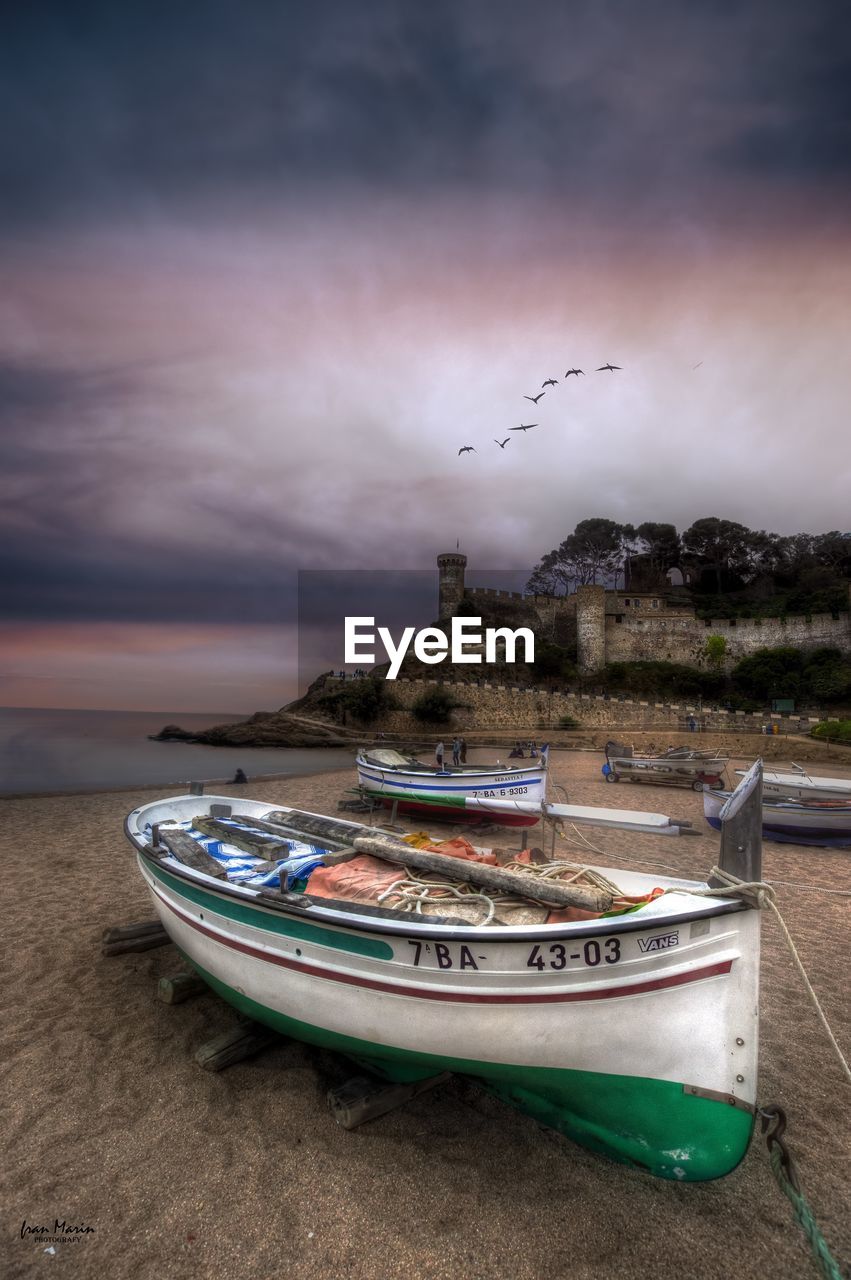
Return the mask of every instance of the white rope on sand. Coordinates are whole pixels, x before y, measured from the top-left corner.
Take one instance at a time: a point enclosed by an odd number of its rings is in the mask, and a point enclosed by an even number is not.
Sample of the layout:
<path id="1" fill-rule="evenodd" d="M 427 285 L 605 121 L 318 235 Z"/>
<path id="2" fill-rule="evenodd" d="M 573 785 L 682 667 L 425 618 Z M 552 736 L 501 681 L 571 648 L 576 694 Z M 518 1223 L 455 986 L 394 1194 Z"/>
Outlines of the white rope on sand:
<path id="1" fill-rule="evenodd" d="M 641 859 L 636 859 L 631 856 L 611 853 L 594 845 L 577 829 L 575 825 L 571 824 L 574 832 L 579 841 L 601 857 L 612 860 L 629 862 L 638 867 L 651 867 L 668 871 L 682 879 L 682 870 L 662 863 Z M 779 880 L 770 880 L 768 884 L 798 889 L 804 891 L 825 893 L 830 895 L 851 897 L 851 891 L 847 890 L 832 889 L 824 886 L 804 884 Z M 563 835 L 564 840 L 569 838 Z"/>
<path id="2" fill-rule="evenodd" d="M 650 867 L 667 871 L 682 879 L 682 873 L 681 869 L 663 863 L 640 859 L 636 859 L 630 855 L 623 855 L 609 852 L 594 845 L 579 831 L 575 825 L 571 824 L 572 829 L 577 839 L 591 851 L 607 859 L 632 863 L 639 867 Z M 569 837 L 562 835 L 563 839 L 568 841 Z"/>
<path id="3" fill-rule="evenodd" d="M 851 891 L 832 889 L 823 886 L 815 885 L 806 885 L 798 883 L 779 880 L 775 880 L 768 882 L 774 885 L 780 885 L 784 887 L 789 887 L 810 892 L 817 892 L 840 896 L 851 897 Z"/>

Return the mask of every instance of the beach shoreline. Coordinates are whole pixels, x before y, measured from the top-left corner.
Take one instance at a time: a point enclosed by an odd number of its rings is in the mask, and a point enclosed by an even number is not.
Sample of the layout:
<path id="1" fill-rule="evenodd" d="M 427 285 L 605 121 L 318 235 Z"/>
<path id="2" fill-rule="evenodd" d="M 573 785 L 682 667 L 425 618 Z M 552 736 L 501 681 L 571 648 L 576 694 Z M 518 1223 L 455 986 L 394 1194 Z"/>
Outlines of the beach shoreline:
<path id="1" fill-rule="evenodd" d="M 216 1076 L 202 1071 L 192 1057 L 200 1045 L 234 1024 L 237 1015 L 210 992 L 175 1008 L 156 1000 L 157 980 L 184 968 L 173 946 L 105 959 L 99 951 L 102 929 L 153 917 L 153 909 L 121 826 L 127 813 L 162 788 L 149 787 L 0 799 L 10 903 L 7 934 L 14 965 L 8 993 L 0 1067 L 10 1118 L 2 1179 L 10 1277 L 30 1277 L 51 1257 L 76 1276 L 115 1278 L 273 1277 L 286 1272 L 310 1280 L 346 1274 L 349 1280 L 578 1277 L 639 1276 L 728 1280 L 729 1275 L 794 1280 L 817 1273 L 791 1209 L 772 1178 L 764 1146 L 756 1136 L 740 1168 L 718 1182 L 681 1186 L 608 1162 L 552 1134 L 459 1077 L 355 1132 L 340 1130 L 327 1109 L 325 1094 L 358 1070 L 338 1056 L 288 1039 Z M 839 1264 L 851 1259 L 846 1084 L 775 925 L 764 920 L 759 1100 L 783 1104 L 789 1117 L 788 1139 L 810 1206 Z M 765 844 L 764 868 L 840 1046 L 851 1043 L 844 971 L 851 872 L 850 851 Z M 700 835 L 677 839 L 586 829 L 557 846 L 565 857 L 702 878 L 717 859 L 718 836 L 702 823 L 702 797 L 685 789 L 621 785 L 617 805 L 664 812 L 693 821 Z M 331 814 L 356 782 L 353 769 L 207 788 Z M 596 752 L 555 752 L 551 780 L 566 787 L 572 804 L 612 804 Z M 70 1242 L 44 1245 L 37 1234 L 20 1235 L 21 1223 L 51 1226 L 57 1221 L 94 1228 Z M 521 832 L 482 835 L 481 843 L 520 843 Z"/>

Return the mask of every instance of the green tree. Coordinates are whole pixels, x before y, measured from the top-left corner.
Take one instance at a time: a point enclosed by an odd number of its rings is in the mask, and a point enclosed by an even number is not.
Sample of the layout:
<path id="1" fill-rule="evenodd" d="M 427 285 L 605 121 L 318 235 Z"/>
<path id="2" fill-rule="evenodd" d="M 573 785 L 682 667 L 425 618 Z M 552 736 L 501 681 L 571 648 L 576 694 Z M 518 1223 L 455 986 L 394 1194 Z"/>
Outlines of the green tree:
<path id="1" fill-rule="evenodd" d="M 834 719 L 821 722 L 813 728 L 811 736 L 841 742 L 851 742 L 851 720 L 842 720 Z"/>
<path id="2" fill-rule="evenodd" d="M 813 539 L 813 551 L 816 561 L 847 578 L 851 576 L 851 533 L 841 533 L 837 530 L 817 536 Z"/>
<path id="3" fill-rule="evenodd" d="M 715 670 L 720 670 L 723 666 L 724 661 L 727 651 L 727 641 L 725 637 L 714 634 L 708 637 L 704 646 L 704 653 L 711 667 Z"/>
<path id="4" fill-rule="evenodd" d="M 807 655 L 804 662 L 803 681 L 805 691 L 816 700 L 825 702 L 842 701 L 851 696 L 851 664 L 837 648 L 822 648 Z"/>
<path id="5" fill-rule="evenodd" d="M 386 680 L 380 677 L 371 676 L 366 678 L 348 681 L 340 687 L 322 695 L 319 700 L 321 706 L 329 708 L 338 720 L 345 724 L 349 716 L 365 725 L 373 723 L 387 711 L 394 709 L 398 704 L 389 692 Z"/>
<path id="6" fill-rule="evenodd" d="M 559 645 L 546 641 L 536 640 L 535 653 L 535 659 L 532 669 L 536 677 L 570 680 L 576 678 L 576 666 L 572 660 L 570 651 Z"/>
<path id="7" fill-rule="evenodd" d="M 632 528 L 599 516 L 579 522 L 574 531 L 558 547 L 544 555 L 534 570 L 527 585 L 528 591 L 555 593 L 559 587 L 568 592 L 579 586 L 609 580 L 622 569 L 626 539 L 635 532 Z"/>
<path id="8" fill-rule="evenodd" d="M 714 574 L 716 590 L 719 594 L 734 575 L 747 576 L 751 531 L 737 522 L 713 517 L 698 519 L 681 537 L 685 558 L 698 568 L 711 570 Z"/>
<path id="9" fill-rule="evenodd" d="M 743 695 L 764 703 L 776 698 L 800 698 L 804 663 L 802 653 L 794 647 L 784 646 L 775 648 L 763 648 L 743 659 L 735 666 L 731 674 L 735 686 Z"/>
<path id="10" fill-rule="evenodd" d="M 452 711 L 460 705 L 443 687 L 438 685 L 427 690 L 415 700 L 411 708 L 414 718 L 421 723 L 432 725 L 445 724 L 449 719 Z"/>
<path id="11" fill-rule="evenodd" d="M 680 538 L 674 525 L 669 523 L 646 521 L 639 525 L 636 530 L 637 540 L 636 554 L 631 554 L 629 562 L 629 585 L 636 589 L 633 581 L 634 575 L 648 590 L 665 583 L 667 571 L 679 563 L 681 552 Z"/>

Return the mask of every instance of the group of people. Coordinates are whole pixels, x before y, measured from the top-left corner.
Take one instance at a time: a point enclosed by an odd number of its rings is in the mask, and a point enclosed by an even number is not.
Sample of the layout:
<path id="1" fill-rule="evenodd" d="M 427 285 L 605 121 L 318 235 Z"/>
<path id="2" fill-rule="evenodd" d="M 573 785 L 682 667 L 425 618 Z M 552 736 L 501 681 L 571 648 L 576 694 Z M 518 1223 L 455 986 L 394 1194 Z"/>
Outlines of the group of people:
<path id="1" fill-rule="evenodd" d="M 509 753 L 509 758 L 525 758 L 526 752 L 524 748 L 528 749 L 529 757 L 535 759 L 540 758 L 546 765 L 549 748 L 549 743 L 543 743 L 539 751 L 535 741 L 529 741 L 524 744 L 518 741 Z M 465 764 L 467 760 L 467 743 L 463 737 L 456 737 L 452 743 L 451 749 L 453 767 Z M 435 750 L 435 759 L 437 770 L 444 769 L 445 745 L 442 739 L 437 744 Z"/>
<path id="2" fill-rule="evenodd" d="M 452 764 L 455 766 L 466 763 L 467 755 L 467 746 L 466 739 L 456 736 L 452 743 Z M 438 770 L 444 768 L 445 744 L 441 739 L 436 746 L 435 751 L 435 759 Z"/>

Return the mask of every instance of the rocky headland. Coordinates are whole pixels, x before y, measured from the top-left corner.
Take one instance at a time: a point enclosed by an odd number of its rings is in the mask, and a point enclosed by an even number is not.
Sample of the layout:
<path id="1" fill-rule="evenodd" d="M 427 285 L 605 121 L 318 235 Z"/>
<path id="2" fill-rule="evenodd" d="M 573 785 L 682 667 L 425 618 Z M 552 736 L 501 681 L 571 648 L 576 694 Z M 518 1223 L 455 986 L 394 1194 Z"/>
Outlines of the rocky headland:
<path id="1" fill-rule="evenodd" d="M 286 707 L 274 712 L 257 712 L 245 721 L 212 726 L 201 731 L 188 731 L 175 724 L 166 725 L 158 734 L 149 736 L 155 741 L 177 741 L 227 747 L 262 747 L 303 748 L 348 746 L 357 735 L 342 727 L 290 712 Z"/>

